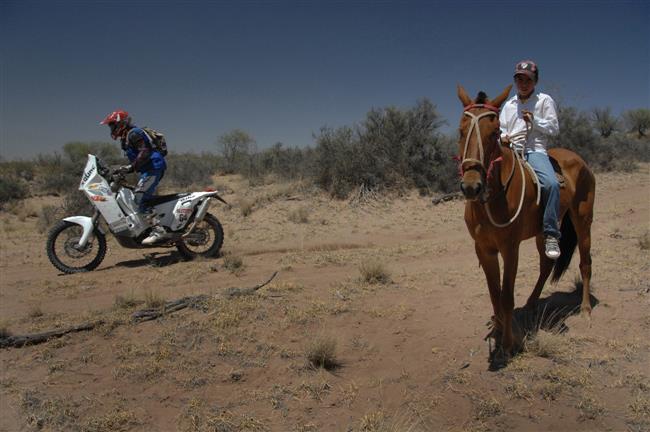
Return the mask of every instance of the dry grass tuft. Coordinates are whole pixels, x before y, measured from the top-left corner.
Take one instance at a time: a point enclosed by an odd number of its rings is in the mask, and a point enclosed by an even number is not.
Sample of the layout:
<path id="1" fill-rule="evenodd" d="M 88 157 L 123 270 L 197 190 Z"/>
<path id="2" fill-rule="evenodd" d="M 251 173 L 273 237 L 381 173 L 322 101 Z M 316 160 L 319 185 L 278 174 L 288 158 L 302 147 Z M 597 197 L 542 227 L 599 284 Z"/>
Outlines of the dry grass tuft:
<path id="1" fill-rule="evenodd" d="M 132 411 L 124 410 L 118 408 L 114 408 L 111 412 L 103 415 L 90 417 L 86 419 L 85 423 L 82 427 L 82 432 L 107 432 L 127 430 L 142 423 Z"/>
<path id="2" fill-rule="evenodd" d="M 10 330 L 9 329 L 9 325 L 7 321 L 6 320 L 2 320 L 1 322 L 0 320 L 0 338 L 6 338 L 11 336 L 12 334 Z"/>
<path id="3" fill-rule="evenodd" d="M 534 396 L 528 385 L 519 379 L 515 379 L 512 383 L 508 383 L 505 387 L 505 391 L 509 398 L 514 399 L 522 399 L 528 401 L 533 400 Z"/>
<path id="4" fill-rule="evenodd" d="M 359 270 L 361 274 L 361 281 L 371 284 L 386 284 L 391 281 L 391 277 L 389 272 L 386 268 L 384 264 L 378 261 L 374 260 L 368 260 L 362 262 L 359 267 Z"/>
<path id="5" fill-rule="evenodd" d="M 223 267 L 230 272 L 234 274 L 240 274 L 245 268 L 243 260 L 241 256 L 234 254 L 231 250 L 223 253 Z"/>
<path id="6" fill-rule="evenodd" d="M 336 359 L 336 348 L 337 342 L 333 337 L 325 336 L 321 336 L 314 339 L 306 348 L 306 358 L 311 365 L 316 368 L 323 368 L 327 370 L 331 370 L 340 366 L 340 362 Z"/>
<path id="7" fill-rule="evenodd" d="M 253 211 L 255 205 L 255 201 L 249 199 L 243 198 L 239 200 L 238 204 L 242 216 L 245 217 L 249 216 Z"/>
<path id="8" fill-rule="evenodd" d="M 323 377 L 319 377 L 317 380 L 309 382 L 301 382 L 300 389 L 307 393 L 311 398 L 318 401 L 322 401 L 325 396 L 331 391 L 331 386 Z"/>
<path id="9" fill-rule="evenodd" d="M 26 421 L 32 427 L 39 430 L 43 429 L 48 430 L 72 430 L 77 423 L 79 415 L 77 414 L 78 405 L 68 399 L 52 398 L 47 398 L 35 391 L 28 390 L 23 393 L 21 397 L 21 407 L 27 416 Z"/>
<path id="10" fill-rule="evenodd" d="M 648 395 L 641 391 L 638 391 L 635 396 L 628 406 L 633 416 L 638 419 L 646 419 L 650 420 L 650 399 Z"/>
<path id="11" fill-rule="evenodd" d="M 155 309 L 156 308 L 160 308 L 164 306 L 167 300 L 159 293 L 152 290 L 145 291 L 145 298 L 144 302 L 147 308 Z"/>
<path id="12" fill-rule="evenodd" d="M 384 426 L 386 421 L 386 418 L 383 412 L 379 411 L 378 412 L 374 412 L 364 415 L 360 420 L 359 430 L 363 432 L 377 432 L 385 430 Z"/>
<path id="13" fill-rule="evenodd" d="M 408 413 L 398 414 L 394 416 L 388 416 L 381 411 L 376 411 L 364 415 L 359 421 L 359 426 L 357 430 L 361 432 L 412 432 L 430 430 L 430 428 L 423 427 L 420 420 L 415 419 L 412 415 Z"/>
<path id="14" fill-rule="evenodd" d="M 505 410 L 502 403 L 498 400 L 492 396 L 487 396 L 479 395 L 473 398 L 474 408 L 474 419 L 481 421 L 503 414 Z"/>
<path id="15" fill-rule="evenodd" d="M 123 296 L 121 295 L 116 295 L 114 301 L 114 309 L 118 310 L 129 309 L 133 308 L 143 303 L 143 301 L 136 299 L 133 290 L 128 294 Z"/>
<path id="16" fill-rule="evenodd" d="M 564 363 L 568 362 L 571 358 L 571 341 L 562 335 L 556 332 L 548 332 L 539 330 L 533 338 L 526 340 L 525 345 L 525 350 L 530 353 L 539 357 L 545 358 Z"/>
<path id="17" fill-rule="evenodd" d="M 641 250 L 650 250 L 650 232 L 646 231 L 638 240 L 638 245 Z"/>
<path id="18" fill-rule="evenodd" d="M 592 420 L 597 418 L 605 413 L 605 409 L 603 405 L 599 402 L 593 398 L 587 396 L 583 396 L 578 402 L 576 406 L 580 411 L 580 419 L 583 420 L 588 419 Z"/>
<path id="19" fill-rule="evenodd" d="M 305 224 L 309 222 L 309 210 L 305 207 L 299 207 L 289 213 L 288 218 L 291 222 L 299 224 L 300 223 Z"/>
<path id="20" fill-rule="evenodd" d="M 31 319 L 39 318 L 43 316 L 44 314 L 40 306 L 41 305 L 31 305 L 28 310 L 27 316 Z"/>
<path id="21" fill-rule="evenodd" d="M 562 385 L 558 383 L 554 383 L 545 383 L 539 386 L 538 389 L 539 393 L 543 400 L 550 402 L 556 400 L 562 392 Z"/>

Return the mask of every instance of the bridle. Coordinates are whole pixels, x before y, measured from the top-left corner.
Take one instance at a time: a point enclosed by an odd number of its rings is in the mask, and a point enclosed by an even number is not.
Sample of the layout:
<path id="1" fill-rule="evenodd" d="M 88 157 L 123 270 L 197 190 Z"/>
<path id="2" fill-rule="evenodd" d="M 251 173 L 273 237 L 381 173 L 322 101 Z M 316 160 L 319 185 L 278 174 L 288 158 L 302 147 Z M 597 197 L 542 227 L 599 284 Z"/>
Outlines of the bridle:
<path id="1" fill-rule="evenodd" d="M 463 114 L 471 118 L 471 121 L 465 142 L 463 154 L 460 160 L 460 174 L 463 175 L 467 164 L 476 164 L 483 170 L 483 174 L 487 175 L 490 172 L 495 160 L 490 161 L 490 166 L 486 169 L 484 162 L 484 149 L 480 132 L 480 127 L 479 123 L 482 118 L 498 116 L 499 108 L 488 104 L 473 104 L 465 107 L 465 110 Z M 468 157 L 469 140 L 470 140 L 473 131 L 475 131 L 479 150 L 479 159 L 471 158 Z M 488 109 L 488 111 L 476 115 L 470 112 L 470 110 L 480 108 Z"/>
<path id="2" fill-rule="evenodd" d="M 465 142 L 464 150 L 460 164 L 460 174 L 463 175 L 467 163 L 476 164 L 482 169 L 482 173 L 486 178 L 486 194 L 487 192 L 487 181 L 490 177 L 494 164 L 503 161 L 502 156 L 490 160 L 488 168 L 485 167 L 484 160 L 484 149 L 481 136 L 479 123 L 482 118 L 494 116 L 498 116 L 499 108 L 488 104 L 472 104 L 465 107 L 463 114 L 471 118 L 471 121 Z M 502 224 L 495 221 L 489 208 L 487 196 L 481 200 L 491 223 L 496 227 L 501 228 L 506 227 L 513 223 L 521 212 L 525 195 L 526 182 L 523 164 L 518 153 L 511 149 L 517 164 L 519 164 L 522 181 L 522 190 L 517 211 L 507 222 Z M 467 157 L 469 142 L 473 131 L 476 131 L 477 142 L 479 150 L 479 160 Z M 515 168 L 515 164 L 513 163 L 511 172 L 503 189 L 506 190 L 513 176 Z M 477 115 L 470 112 L 471 109 L 483 108 L 489 110 Z"/>

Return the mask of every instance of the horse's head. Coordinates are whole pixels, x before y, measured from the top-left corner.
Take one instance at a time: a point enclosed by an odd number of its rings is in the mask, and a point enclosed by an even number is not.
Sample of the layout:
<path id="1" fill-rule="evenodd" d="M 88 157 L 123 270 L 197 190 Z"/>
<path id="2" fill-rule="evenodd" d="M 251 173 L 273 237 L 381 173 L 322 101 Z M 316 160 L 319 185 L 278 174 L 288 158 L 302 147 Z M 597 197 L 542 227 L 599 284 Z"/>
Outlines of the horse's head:
<path id="1" fill-rule="evenodd" d="M 460 188 L 467 200 L 485 199 L 487 188 L 487 179 L 489 168 L 492 162 L 500 153 L 498 138 L 500 134 L 499 121 L 499 109 L 508 96 L 512 86 L 509 86 L 497 97 L 489 102 L 485 93 L 480 92 L 474 101 L 469 97 L 463 87 L 458 85 L 458 96 L 464 107 L 464 111 L 460 121 L 459 136 L 459 151 L 461 178 Z"/>

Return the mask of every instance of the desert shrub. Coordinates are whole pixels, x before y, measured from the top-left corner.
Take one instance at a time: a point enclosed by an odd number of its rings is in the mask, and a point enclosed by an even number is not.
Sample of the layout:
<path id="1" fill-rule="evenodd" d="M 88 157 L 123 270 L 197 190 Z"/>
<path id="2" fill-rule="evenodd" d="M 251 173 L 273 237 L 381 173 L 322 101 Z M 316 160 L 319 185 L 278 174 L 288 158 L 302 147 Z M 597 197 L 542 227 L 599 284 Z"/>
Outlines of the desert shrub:
<path id="1" fill-rule="evenodd" d="M 219 160 L 217 156 L 208 153 L 196 154 L 187 153 L 177 154 L 173 153 L 166 157 L 167 167 L 163 181 L 169 185 L 180 188 L 185 188 L 194 184 L 204 186 L 211 184 L 211 176 L 215 174 L 218 168 Z"/>
<path id="2" fill-rule="evenodd" d="M 38 217 L 37 226 L 38 231 L 42 233 L 46 231 L 56 223 L 63 215 L 63 208 L 60 206 L 46 205 L 42 207 Z"/>
<path id="3" fill-rule="evenodd" d="M 94 211 L 94 207 L 85 194 L 81 191 L 75 191 L 64 195 L 62 209 L 62 213 L 64 217 L 78 215 L 91 216 Z"/>
<path id="4" fill-rule="evenodd" d="M 595 130 L 599 133 L 601 137 L 607 138 L 608 137 L 619 128 L 619 122 L 617 118 L 611 113 L 611 107 L 606 107 L 604 108 L 594 108 L 591 113 L 592 115 L 592 124 Z"/>
<path id="5" fill-rule="evenodd" d="M 648 161 L 650 156 L 648 151 L 650 147 L 650 140 L 635 139 L 623 134 L 612 134 L 606 138 L 601 136 L 594 131 L 589 115 L 572 107 L 561 107 L 558 111 L 560 130 L 559 135 L 550 139 L 551 146 L 555 146 L 570 149 L 580 155 L 591 168 L 602 171 L 622 170 L 627 171 L 634 169 L 636 161 Z"/>
<path id="6" fill-rule="evenodd" d="M 249 158 L 250 154 L 254 153 L 255 139 L 246 132 L 240 129 L 235 129 L 218 137 L 217 145 L 220 153 L 223 157 L 221 167 L 225 173 L 231 173 L 246 171 L 246 165 L 250 163 Z"/>
<path id="7" fill-rule="evenodd" d="M 429 100 L 423 99 L 410 109 L 401 109 L 394 107 L 379 109 L 372 109 L 367 115 L 365 121 L 356 127 L 322 128 L 316 139 L 317 143 L 314 166 L 316 183 L 335 197 L 345 198 L 353 189 L 362 186 L 370 190 L 415 187 L 424 192 L 437 191 L 449 191 L 453 184 L 455 168 L 451 158 L 454 152 L 451 140 L 437 132 L 442 122 L 434 106 Z"/>
<path id="8" fill-rule="evenodd" d="M 647 137 L 648 129 L 650 129 L 650 109 L 644 108 L 634 109 L 626 111 L 621 115 L 628 131 L 633 132 L 640 138 Z"/>
<path id="9" fill-rule="evenodd" d="M 89 143 L 79 142 L 68 142 L 63 147 L 63 151 L 69 163 L 76 167 L 80 167 L 79 170 L 81 172 L 85 166 L 88 154 L 92 154 L 96 156 L 106 165 L 115 165 L 121 163 L 124 159 L 121 151 L 116 145 L 109 143 L 93 142 Z"/>
<path id="10" fill-rule="evenodd" d="M 16 160 L 14 161 L 6 161 L 0 162 L 0 176 L 10 176 L 27 181 L 30 181 L 34 179 L 36 169 L 33 161 Z"/>
<path id="11" fill-rule="evenodd" d="M 242 168 L 246 168 L 240 173 L 247 177 L 261 177 L 272 174 L 281 179 L 286 180 L 295 180 L 311 176 L 311 169 L 313 165 L 314 153 L 311 148 L 286 148 L 282 143 L 278 142 L 271 147 L 262 151 L 252 154 L 248 156 L 249 160 Z"/>
<path id="12" fill-rule="evenodd" d="M 74 165 L 58 153 L 54 153 L 50 155 L 38 155 L 35 160 L 39 173 L 36 179 L 36 190 L 41 193 L 55 194 L 58 195 L 63 194 L 72 190 L 78 186 L 84 166 L 80 165 Z"/>
<path id="13" fill-rule="evenodd" d="M 23 199 L 28 196 L 28 187 L 24 181 L 12 175 L 5 175 L 4 173 L 0 175 L 0 207 L 13 200 Z"/>

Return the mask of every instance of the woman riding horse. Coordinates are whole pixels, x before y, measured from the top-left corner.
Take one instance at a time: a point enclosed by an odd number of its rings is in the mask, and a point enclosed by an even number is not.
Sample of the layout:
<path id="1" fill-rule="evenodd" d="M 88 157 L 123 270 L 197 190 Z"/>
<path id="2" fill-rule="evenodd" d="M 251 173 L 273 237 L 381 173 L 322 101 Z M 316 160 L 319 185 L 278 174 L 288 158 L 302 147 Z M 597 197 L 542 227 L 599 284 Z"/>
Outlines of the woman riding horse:
<path id="1" fill-rule="evenodd" d="M 458 85 L 458 96 L 464 108 L 460 124 L 461 189 L 466 199 L 465 219 L 468 230 L 475 242 L 475 250 L 486 277 L 494 313 L 494 334 L 500 336 L 498 352 L 506 362 L 516 347 L 512 330 L 512 318 L 514 306 L 514 287 L 518 264 L 519 244 L 526 239 L 535 237 L 539 255 L 540 273 L 535 287 L 526 304 L 530 308 L 535 306 L 548 277 L 553 269 L 553 281 L 557 281 L 568 267 L 577 244 L 580 254 L 580 271 L 583 283 L 581 311 L 588 316 L 591 311 L 589 291 L 591 274 L 590 236 L 595 192 L 595 178 L 583 160 L 576 154 L 566 149 L 554 148 L 548 150 L 548 156 L 556 161 L 565 180 L 564 187 L 560 189 L 558 219 L 562 221 L 560 229 L 561 237 L 559 244 L 561 254 L 555 261 L 546 255 L 546 237 L 542 226 L 545 210 L 537 199 L 537 190 L 532 177 L 524 167 L 524 161 L 514 149 L 500 144 L 499 110 L 508 96 L 512 86 L 508 86 L 500 95 L 490 102 L 482 91 L 476 101 L 472 100 L 462 87 Z M 502 256 L 504 269 L 502 282 L 498 254 Z"/>

